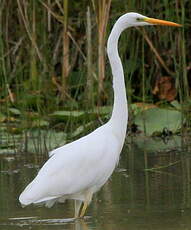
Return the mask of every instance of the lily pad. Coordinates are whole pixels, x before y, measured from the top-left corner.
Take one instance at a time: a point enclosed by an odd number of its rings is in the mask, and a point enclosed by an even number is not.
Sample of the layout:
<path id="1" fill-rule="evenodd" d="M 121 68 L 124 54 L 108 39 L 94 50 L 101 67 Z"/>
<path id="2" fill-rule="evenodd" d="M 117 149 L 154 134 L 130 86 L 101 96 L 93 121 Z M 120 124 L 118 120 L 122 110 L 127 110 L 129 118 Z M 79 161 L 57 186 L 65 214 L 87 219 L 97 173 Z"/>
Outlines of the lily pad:
<path id="1" fill-rule="evenodd" d="M 174 133 L 179 129 L 181 128 L 182 122 L 182 114 L 180 111 L 168 109 L 156 108 L 152 108 L 141 112 L 135 118 L 135 123 L 142 132 L 149 136 L 153 134 L 155 132 L 162 132 L 164 128 L 165 128 Z"/>
<path id="2" fill-rule="evenodd" d="M 182 108 L 180 103 L 176 100 L 175 100 L 171 102 L 171 105 L 175 107 L 177 110 L 181 110 Z"/>
<path id="3" fill-rule="evenodd" d="M 56 111 L 50 115 L 52 117 L 57 120 L 62 121 L 67 121 L 69 119 L 79 120 L 83 119 L 83 117 L 87 114 L 83 111 Z"/>
<path id="4" fill-rule="evenodd" d="M 102 107 L 97 107 L 92 110 L 86 111 L 81 110 L 79 111 L 56 111 L 50 115 L 53 118 L 59 121 L 68 121 L 69 119 L 77 121 L 81 121 L 81 120 L 89 118 L 90 119 L 96 119 L 98 115 L 101 116 L 105 116 L 110 114 L 111 112 L 112 107 L 110 106 L 104 106 Z"/>

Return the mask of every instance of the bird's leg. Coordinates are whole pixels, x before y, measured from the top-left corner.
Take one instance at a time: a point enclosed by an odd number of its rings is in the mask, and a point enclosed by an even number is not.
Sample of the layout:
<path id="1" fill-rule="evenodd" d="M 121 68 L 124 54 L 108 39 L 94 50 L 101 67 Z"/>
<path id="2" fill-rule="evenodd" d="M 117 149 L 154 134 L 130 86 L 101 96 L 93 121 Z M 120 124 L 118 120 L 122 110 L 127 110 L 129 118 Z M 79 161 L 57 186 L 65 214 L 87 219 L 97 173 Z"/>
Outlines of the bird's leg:
<path id="1" fill-rule="evenodd" d="M 80 218 L 84 217 L 85 213 L 86 210 L 88 206 L 88 203 L 85 199 L 84 205 L 83 203 L 83 207 L 80 214 Z"/>
<path id="2" fill-rule="evenodd" d="M 78 218 L 79 217 L 79 213 L 82 202 L 81 200 L 75 200 L 75 218 Z"/>
<path id="3" fill-rule="evenodd" d="M 92 193 L 90 190 L 87 194 L 86 198 L 84 202 L 83 207 L 80 214 L 80 218 L 84 217 L 85 213 L 86 210 L 90 202 L 91 202 L 93 193 Z"/>

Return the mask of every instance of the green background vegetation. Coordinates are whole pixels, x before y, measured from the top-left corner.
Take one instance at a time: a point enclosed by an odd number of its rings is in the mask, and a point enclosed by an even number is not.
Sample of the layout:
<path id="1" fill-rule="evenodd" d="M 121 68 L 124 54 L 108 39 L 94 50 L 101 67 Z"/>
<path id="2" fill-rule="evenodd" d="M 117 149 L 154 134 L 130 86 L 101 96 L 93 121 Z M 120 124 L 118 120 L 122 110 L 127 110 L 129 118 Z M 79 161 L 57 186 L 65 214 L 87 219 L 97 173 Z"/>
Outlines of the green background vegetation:
<path id="1" fill-rule="evenodd" d="M 106 53 L 106 42 L 110 31 L 117 18 L 127 12 L 134 11 L 152 17 L 169 20 L 183 24 L 183 28 L 151 27 L 127 30 L 121 37 L 119 49 L 124 68 L 127 92 L 130 105 L 130 127 L 136 127 L 129 130 L 134 132 L 138 130 L 148 135 L 162 133 L 165 127 L 173 132 L 183 132 L 181 128 L 189 131 L 190 123 L 190 82 L 189 78 L 191 66 L 190 61 L 190 13 L 191 1 L 153 1 L 95 0 L 72 1 L 64 0 L 38 0 L 2 0 L 0 6 L 0 117 L 1 131 L 5 135 L 22 133 L 26 130 L 36 127 L 50 128 L 65 131 L 73 139 L 98 126 L 108 119 L 113 101 L 112 90 L 112 76 Z M 153 88 L 157 86 L 156 82 L 164 76 L 170 78 L 173 83 L 173 88 L 176 92 L 172 99 L 153 94 Z M 153 128 L 157 122 L 159 127 Z"/>

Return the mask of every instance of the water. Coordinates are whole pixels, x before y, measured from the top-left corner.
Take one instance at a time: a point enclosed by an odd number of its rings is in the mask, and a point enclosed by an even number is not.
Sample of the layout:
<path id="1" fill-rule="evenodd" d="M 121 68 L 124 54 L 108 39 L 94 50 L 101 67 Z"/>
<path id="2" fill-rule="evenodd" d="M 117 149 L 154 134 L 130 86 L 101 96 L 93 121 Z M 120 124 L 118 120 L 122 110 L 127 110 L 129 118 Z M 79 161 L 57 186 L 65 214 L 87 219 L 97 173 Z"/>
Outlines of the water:
<path id="1" fill-rule="evenodd" d="M 5 230 L 30 229 L 45 230 L 43 229 L 66 230 L 66 229 L 85 230 L 99 229 L 106 230 L 125 230 L 129 229 L 133 230 L 156 229 L 168 230 L 172 229 L 183 230 L 191 230 L 191 169 L 190 146 L 184 144 L 184 140 L 179 137 L 171 139 L 167 144 L 160 139 L 156 140 L 150 139 L 135 139 L 131 145 L 126 143 L 120 160 L 120 164 L 107 184 L 97 193 L 88 209 L 84 220 L 73 220 L 74 208 L 73 201 L 69 201 L 64 204 L 57 204 L 49 209 L 44 207 L 30 206 L 23 209 L 18 202 L 18 197 L 23 188 L 35 177 L 36 173 L 46 159 L 46 154 L 41 154 L 37 155 L 31 154 L 0 154 L 0 229 Z"/>

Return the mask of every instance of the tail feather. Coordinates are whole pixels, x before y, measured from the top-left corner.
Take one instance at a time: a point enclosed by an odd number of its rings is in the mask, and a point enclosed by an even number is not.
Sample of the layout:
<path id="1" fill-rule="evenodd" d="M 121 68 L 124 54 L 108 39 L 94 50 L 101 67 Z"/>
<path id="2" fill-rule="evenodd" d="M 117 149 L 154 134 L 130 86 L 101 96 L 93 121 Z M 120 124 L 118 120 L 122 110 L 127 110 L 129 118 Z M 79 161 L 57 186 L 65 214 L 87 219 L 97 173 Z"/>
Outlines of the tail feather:
<path id="1" fill-rule="evenodd" d="M 32 186 L 34 182 L 33 180 L 25 189 L 20 195 L 19 198 L 20 203 L 24 206 L 26 206 L 32 203 L 33 203 L 33 198 L 32 200 L 33 196 L 32 198 L 31 193 Z"/>
<path id="2" fill-rule="evenodd" d="M 42 203 L 43 204 L 45 203 L 47 207 L 48 207 L 52 206 L 55 202 L 57 198 L 57 196 L 52 196 L 48 194 L 44 190 L 44 188 L 43 183 L 38 184 L 37 180 L 33 180 L 25 189 L 20 195 L 19 198 L 19 200 L 22 205 L 22 206 L 26 206 L 32 204 L 38 204 Z"/>
<path id="3" fill-rule="evenodd" d="M 23 192 L 19 197 L 19 200 L 22 205 L 22 207 L 24 207 L 31 204 L 44 205 L 44 203 L 46 207 L 52 207 L 56 201 L 58 199 L 56 198 L 58 197 L 54 196 L 45 197 L 41 199 L 36 199 L 31 197 L 30 195 L 31 194 L 24 191 Z"/>

